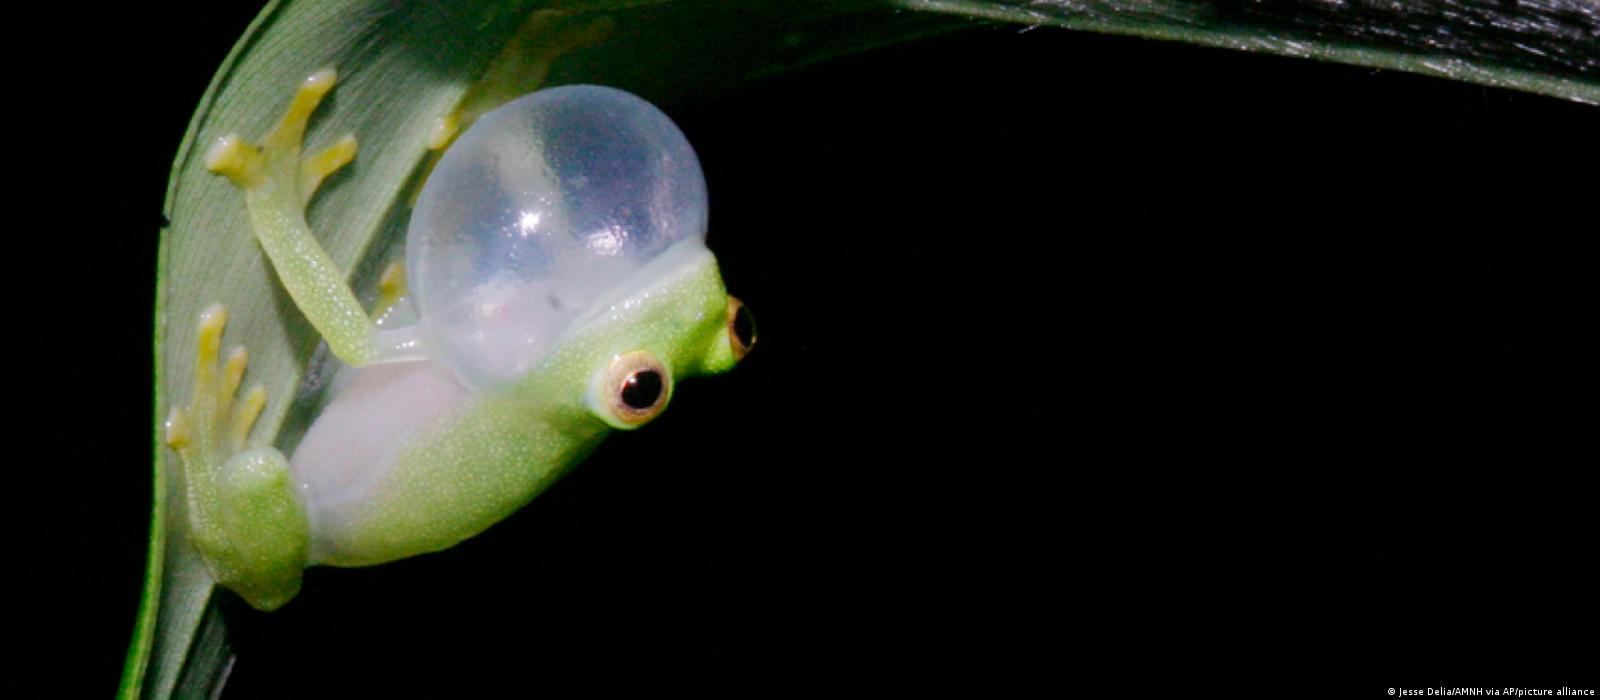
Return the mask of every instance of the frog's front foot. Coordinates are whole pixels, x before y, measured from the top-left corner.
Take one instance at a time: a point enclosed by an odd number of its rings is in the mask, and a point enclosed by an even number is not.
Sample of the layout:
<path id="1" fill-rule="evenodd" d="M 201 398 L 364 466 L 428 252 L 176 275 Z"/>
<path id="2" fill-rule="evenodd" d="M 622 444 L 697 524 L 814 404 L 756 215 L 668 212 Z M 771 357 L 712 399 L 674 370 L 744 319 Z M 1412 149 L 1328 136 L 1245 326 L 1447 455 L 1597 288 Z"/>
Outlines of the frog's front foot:
<path id="1" fill-rule="evenodd" d="M 361 366 L 378 359 L 383 349 L 378 344 L 374 327 L 345 280 L 343 273 L 315 239 L 305 218 L 305 208 L 326 177 L 352 161 L 357 149 L 355 138 L 349 134 L 324 150 L 306 157 L 301 151 L 309 118 L 337 80 L 333 69 L 322 70 L 302 81 L 279 123 L 256 146 L 232 134 L 220 138 L 205 155 L 207 168 L 230 179 L 243 190 L 253 232 L 291 298 L 325 340 L 334 354 L 349 365 Z"/>
<path id="2" fill-rule="evenodd" d="M 273 447 L 247 447 L 251 430 L 266 401 L 265 387 L 257 386 L 236 398 L 249 359 L 243 347 L 234 348 L 223 363 L 218 361 L 227 310 L 215 304 L 200 314 L 193 394 L 187 407 L 174 408 L 166 425 L 166 443 L 176 451 L 181 461 L 191 538 L 217 582 L 235 590 L 253 606 L 267 611 L 283 605 L 299 591 L 301 572 L 306 562 L 309 528 L 304 509 L 295 497 L 286 458 Z"/>
<path id="3" fill-rule="evenodd" d="M 330 68 L 315 72 L 300 85 L 282 119 L 259 145 L 250 144 L 235 134 L 224 136 L 212 145 L 206 155 L 206 166 L 210 171 L 227 177 L 248 193 L 269 197 L 283 196 L 282 205 L 303 210 L 325 178 L 353 160 L 357 151 L 357 143 L 353 135 L 346 135 L 327 148 L 313 155 L 302 158 L 303 139 L 311 114 L 337 81 L 336 72 Z"/>

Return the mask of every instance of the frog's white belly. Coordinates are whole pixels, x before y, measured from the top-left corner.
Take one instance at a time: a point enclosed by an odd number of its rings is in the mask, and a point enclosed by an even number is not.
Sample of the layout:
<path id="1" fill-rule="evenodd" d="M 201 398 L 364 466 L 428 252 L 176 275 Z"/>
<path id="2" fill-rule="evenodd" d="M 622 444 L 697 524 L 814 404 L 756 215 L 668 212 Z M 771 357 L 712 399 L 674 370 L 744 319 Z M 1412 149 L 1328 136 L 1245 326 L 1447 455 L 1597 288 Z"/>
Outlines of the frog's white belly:
<path id="1" fill-rule="evenodd" d="M 434 362 L 425 360 L 348 370 L 354 374 L 314 422 L 290 459 L 290 470 L 311 525 L 310 560 L 324 560 L 332 543 L 342 541 L 341 533 L 359 524 L 377 490 L 381 490 L 403 444 L 423 426 L 467 400 L 469 393 L 452 372 Z"/>

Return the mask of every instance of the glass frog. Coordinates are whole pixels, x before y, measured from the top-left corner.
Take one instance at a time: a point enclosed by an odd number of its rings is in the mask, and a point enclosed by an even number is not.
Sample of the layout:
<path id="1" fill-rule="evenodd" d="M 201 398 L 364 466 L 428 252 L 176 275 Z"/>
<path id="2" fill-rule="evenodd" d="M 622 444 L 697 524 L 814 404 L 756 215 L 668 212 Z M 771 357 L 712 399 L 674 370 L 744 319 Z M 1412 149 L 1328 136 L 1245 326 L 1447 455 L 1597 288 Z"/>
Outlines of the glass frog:
<path id="1" fill-rule="evenodd" d="M 216 579 L 260 610 L 279 608 L 298 592 L 304 566 L 367 566 L 451 547 L 517 510 L 588 454 L 611 429 L 635 429 L 662 413 L 682 378 L 729 370 L 756 341 L 750 312 L 725 290 L 715 259 L 705 246 L 706 191 L 697 156 L 669 117 L 635 95 L 600 86 L 568 86 L 536 91 L 480 116 L 440 158 L 417 199 L 407 235 L 406 266 L 412 288 L 409 298 L 390 277 L 376 314 L 416 318 L 404 328 L 374 322 L 315 239 L 303 212 L 322 179 L 355 158 L 356 144 L 349 136 L 318 154 L 301 156 L 306 122 L 336 77 L 324 70 L 302 83 L 283 119 L 258 147 L 225 136 L 207 153 L 207 166 L 242 187 L 256 238 L 293 301 L 347 368 L 333 395 L 290 457 L 271 447 L 245 447 L 253 423 L 267 397 L 260 386 L 236 398 L 248 362 L 242 348 L 219 362 L 226 311 L 215 305 L 201 314 L 194 397 L 168 420 L 168 441 L 182 461 L 192 539 Z"/>

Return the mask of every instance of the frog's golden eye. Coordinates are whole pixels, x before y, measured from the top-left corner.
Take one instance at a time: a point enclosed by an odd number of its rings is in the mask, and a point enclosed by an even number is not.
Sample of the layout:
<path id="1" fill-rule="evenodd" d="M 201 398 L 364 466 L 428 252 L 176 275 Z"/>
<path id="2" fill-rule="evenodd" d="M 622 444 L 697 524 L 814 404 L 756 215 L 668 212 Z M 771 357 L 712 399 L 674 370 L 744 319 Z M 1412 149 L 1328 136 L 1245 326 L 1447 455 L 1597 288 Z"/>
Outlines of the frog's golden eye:
<path id="1" fill-rule="evenodd" d="M 600 382 L 600 398 L 609 413 L 621 427 L 637 427 L 659 415 L 666 405 L 671 393 L 672 384 L 670 372 L 660 361 L 648 352 L 636 351 L 615 357 L 605 371 Z"/>
<path id="2" fill-rule="evenodd" d="M 757 335 L 755 322 L 752 312 L 738 299 L 729 295 L 727 307 L 727 328 L 733 355 L 735 360 L 740 360 L 752 349 L 757 339 Z"/>

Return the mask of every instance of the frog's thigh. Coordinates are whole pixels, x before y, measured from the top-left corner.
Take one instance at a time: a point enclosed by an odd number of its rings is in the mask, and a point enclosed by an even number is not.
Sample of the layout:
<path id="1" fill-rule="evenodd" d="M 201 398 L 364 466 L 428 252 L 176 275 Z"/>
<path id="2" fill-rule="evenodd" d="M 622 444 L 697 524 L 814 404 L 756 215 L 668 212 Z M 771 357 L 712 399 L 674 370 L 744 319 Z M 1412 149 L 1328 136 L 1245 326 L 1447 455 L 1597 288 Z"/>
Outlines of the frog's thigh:
<path id="1" fill-rule="evenodd" d="M 229 458 L 217 473 L 216 484 L 222 518 L 243 576 L 227 583 L 259 609 L 273 609 L 292 599 L 299 590 L 302 570 L 306 563 L 309 527 L 304 509 L 296 499 L 287 459 L 275 448 L 261 447 L 242 451 Z"/>

